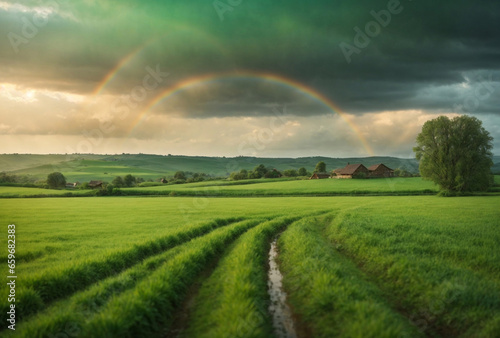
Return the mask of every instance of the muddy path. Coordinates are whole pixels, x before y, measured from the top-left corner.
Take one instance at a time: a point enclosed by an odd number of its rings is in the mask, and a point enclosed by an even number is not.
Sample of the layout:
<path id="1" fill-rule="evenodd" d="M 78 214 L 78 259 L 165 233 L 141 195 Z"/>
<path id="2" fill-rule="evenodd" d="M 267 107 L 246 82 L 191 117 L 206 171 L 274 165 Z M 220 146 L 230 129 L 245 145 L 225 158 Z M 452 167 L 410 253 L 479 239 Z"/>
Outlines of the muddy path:
<path id="1" fill-rule="evenodd" d="M 282 286 L 282 281 L 283 277 L 279 269 L 277 261 L 278 256 L 277 243 L 277 238 L 275 238 L 271 244 L 269 255 L 268 287 L 268 292 L 270 296 L 271 302 L 269 309 L 272 318 L 274 330 L 276 337 L 281 338 L 296 338 L 297 335 L 292 312 L 286 301 L 287 295 Z"/>

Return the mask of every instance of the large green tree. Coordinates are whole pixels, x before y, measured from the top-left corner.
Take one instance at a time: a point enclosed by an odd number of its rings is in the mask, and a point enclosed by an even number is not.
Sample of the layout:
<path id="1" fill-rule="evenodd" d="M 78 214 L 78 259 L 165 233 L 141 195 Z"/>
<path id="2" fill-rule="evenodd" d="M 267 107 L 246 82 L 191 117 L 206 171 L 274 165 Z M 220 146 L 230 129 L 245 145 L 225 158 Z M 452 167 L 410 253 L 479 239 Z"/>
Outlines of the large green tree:
<path id="1" fill-rule="evenodd" d="M 300 176 L 310 176 L 310 174 L 305 167 L 301 167 L 300 169 L 299 167 L 298 174 Z"/>
<path id="2" fill-rule="evenodd" d="M 263 164 L 261 164 L 255 167 L 251 176 L 253 177 L 251 178 L 260 178 L 264 177 L 268 170 Z"/>
<path id="3" fill-rule="evenodd" d="M 317 173 L 322 173 L 326 172 L 326 166 L 325 162 L 321 161 L 319 162 L 318 162 L 315 168 L 314 172 Z"/>
<path id="4" fill-rule="evenodd" d="M 115 187 L 120 188 L 125 186 L 125 183 L 122 177 L 120 176 L 118 176 L 113 179 L 112 184 Z"/>
<path id="5" fill-rule="evenodd" d="M 186 176 L 184 172 L 182 171 L 177 171 L 174 175 L 174 179 L 179 180 L 185 180 L 186 178 Z"/>
<path id="6" fill-rule="evenodd" d="M 53 172 L 48 175 L 47 180 L 47 185 L 51 188 L 53 189 L 64 188 L 66 184 L 66 180 L 63 174 L 59 172 Z"/>
<path id="7" fill-rule="evenodd" d="M 482 126 L 482 122 L 474 117 L 463 115 L 450 119 L 444 116 L 428 121 L 424 124 L 421 132 L 417 137 L 417 145 L 414 149 L 417 158 L 420 162 L 419 169 L 422 177 L 433 181 L 440 186 L 441 190 L 455 192 L 485 191 L 490 185 L 492 180 L 490 169 L 493 164 L 492 159 L 492 143 L 493 139 Z"/>
<path id="8" fill-rule="evenodd" d="M 129 187 L 133 186 L 136 182 L 136 178 L 130 174 L 128 174 L 124 177 L 123 181 L 125 185 L 125 186 Z"/>

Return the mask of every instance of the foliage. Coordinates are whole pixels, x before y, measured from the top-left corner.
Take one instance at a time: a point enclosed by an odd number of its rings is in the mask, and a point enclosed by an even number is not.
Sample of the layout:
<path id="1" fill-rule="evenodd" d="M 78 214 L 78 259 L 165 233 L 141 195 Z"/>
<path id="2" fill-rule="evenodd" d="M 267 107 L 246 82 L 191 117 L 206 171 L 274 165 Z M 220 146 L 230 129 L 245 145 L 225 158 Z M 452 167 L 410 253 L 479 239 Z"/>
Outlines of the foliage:
<path id="1" fill-rule="evenodd" d="M 267 179 L 272 178 L 278 178 L 283 175 L 278 171 L 279 170 L 266 168 L 263 164 L 259 164 L 261 165 L 256 166 L 253 171 L 249 172 L 245 169 L 242 169 L 238 172 L 232 172 L 230 175 L 229 180 L 237 181 L 238 180 L 254 179 L 267 178 Z"/>
<path id="2" fill-rule="evenodd" d="M 136 178 L 130 174 L 127 174 L 124 178 L 123 180 L 126 187 L 130 187 L 135 185 L 136 181 Z"/>
<path id="3" fill-rule="evenodd" d="M 368 175 L 364 172 L 358 172 L 352 175 L 353 180 L 354 179 L 364 179 L 368 178 Z"/>
<path id="4" fill-rule="evenodd" d="M 120 188 L 125 186 L 125 183 L 122 177 L 120 176 L 118 176 L 113 179 L 112 184 L 115 187 Z"/>
<path id="5" fill-rule="evenodd" d="M 249 177 L 250 178 L 260 178 L 264 177 L 268 170 L 264 165 L 265 164 L 261 164 L 257 166 L 256 166 L 253 171 Z"/>
<path id="6" fill-rule="evenodd" d="M 299 175 L 297 171 L 298 170 L 292 169 L 288 169 L 283 171 L 283 176 L 288 177 L 295 177 L 299 176 Z"/>
<path id="7" fill-rule="evenodd" d="M 326 165 L 324 161 L 321 161 L 317 163 L 315 168 L 314 173 L 322 173 L 326 172 Z"/>
<path id="8" fill-rule="evenodd" d="M 177 180 L 185 180 L 186 178 L 185 173 L 182 171 L 177 171 L 174 175 L 174 179 Z"/>
<path id="9" fill-rule="evenodd" d="M 17 181 L 17 179 L 16 175 L 11 175 L 5 172 L 0 172 L 0 183 L 16 183 Z"/>
<path id="10" fill-rule="evenodd" d="M 486 191 L 492 183 L 492 178 L 490 169 L 493 164 L 491 151 L 493 138 L 489 134 L 482 126 L 482 122 L 476 118 L 463 115 L 450 119 L 444 115 L 426 122 L 417 138 L 417 145 L 414 149 L 417 158 L 420 162 L 420 172 L 422 177 L 434 181 L 441 189 L 453 192 Z"/>
<path id="11" fill-rule="evenodd" d="M 304 167 L 300 167 L 302 168 L 299 168 L 298 173 L 299 176 L 311 176 L 311 173 L 307 171 L 308 170 Z"/>
<path id="12" fill-rule="evenodd" d="M 274 169 L 273 170 L 269 170 L 264 176 L 264 178 L 268 178 L 266 179 L 273 178 L 278 178 L 282 176 L 282 175 L 278 170 Z"/>
<path id="13" fill-rule="evenodd" d="M 138 183 L 138 187 L 146 187 L 161 186 L 164 184 L 160 182 L 143 182 L 139 184 Z"/>
<path id="14" fill-rule="evenodd" d="M 36 186 L 34 185 L 43 186 L 46 182 L 46 180 L 37 180 L 37 178 L 29 175 L 19 175 L 11 174 L 4 172 L 0 172 L 0 185 L 9 186 L 7 185 L 16 186 Z"/>
<path id="15" fill-rule="evenodd" d="M 232 180 L 244 180 L 249 178 L 249 174 L 247 170 L 245 169 L 241 169 L 240 172 L 235 172 L 231 173 L 229 179 Z"/>
<path id="16" fill-rule="evenodd" d="M 52 172 L 54 173 L 50 173 L 47 177 L 47 183 L 50 189 L 57 189 L 64 188 L 66 184 L 66 180 L 63 174 L 59 172 Z"/>
<path id="17" fill-rule="evenodd" d="M 405 168 L 404 167 L 402 168 L 396 168 L 394 171 L 394 176 L 397 177 L 413 177 L 414 175 Z"/>

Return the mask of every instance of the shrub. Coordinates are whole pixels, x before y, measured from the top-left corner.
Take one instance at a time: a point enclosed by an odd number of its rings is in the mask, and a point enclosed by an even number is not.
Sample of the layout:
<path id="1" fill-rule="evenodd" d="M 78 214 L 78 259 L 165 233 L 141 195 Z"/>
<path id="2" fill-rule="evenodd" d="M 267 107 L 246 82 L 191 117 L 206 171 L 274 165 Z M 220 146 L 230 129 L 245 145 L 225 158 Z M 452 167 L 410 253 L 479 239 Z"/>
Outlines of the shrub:
<path id="1" fill-rule="evenodd" d="M 59 172 L 52 172 L 54 173 L 50 173 L 47 177 L 47 183 L 50 188 L 55 189 L 64 188 L 66 184 L 66 180 L 63 174 Z"/>
<path id="2" fill-rule="evenodd" d="M 368 178 L 368 175 L 367 174 L 363 172 L 361 172 L 354 174 L 352 177 L 355 179 L 364 179 Z"/>

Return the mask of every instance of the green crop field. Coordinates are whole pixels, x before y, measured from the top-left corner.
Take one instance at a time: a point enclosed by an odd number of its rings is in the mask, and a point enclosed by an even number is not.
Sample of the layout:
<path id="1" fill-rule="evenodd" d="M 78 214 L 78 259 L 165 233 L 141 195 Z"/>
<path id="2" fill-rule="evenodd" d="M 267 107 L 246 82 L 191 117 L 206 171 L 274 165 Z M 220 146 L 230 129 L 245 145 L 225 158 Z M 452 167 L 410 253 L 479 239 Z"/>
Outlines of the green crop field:
<path id="1" fill-rule="evenodd" d="M 16 332 L 6 330 L 5 320 L 0 335 L 28 337 L 150 337 L 159 336 L 210 337 L 271 337 L 275 335 L 272 318 L 268 311 L 270 301 L 267 281 L 269 244 L 278 235 L 279 263 L 288 302 L 294 314 L 295 329 L 299 336 L 327 337 L 338 336 L 408 337 L 429 336 L 470 336 L 491 337 L 500 331 L 500 209 L 500 198 L 495 196 L 448 198 L 429 196 L 336 196 L 328 197 L 211 198 L 197 197 L 122 197 L 1 199 L 0 223 L 16 225 Z M 4 282 L 0 288 L 3 295 L 0 304 L 3 314 L 8 311 L 8 286 Z M 310 181 L 280 182 L 287 188 L 289 184 Z M 1 244 L 6 247 L 6 236 L 2 236 Z M 4 261 L 8 259 L 6 250 L 1 256 Z"/>
<path id="2" fill-rule="evenodd" d="M 170 184 L 147 187 L 121 188 L 123 195 L 168 195 L 172 193 L 179 196 L 223 196 L 227 197 L 256 196 L 313 196 L 336 195 L 410 195 L 437 194 L 437 188 L 432 182 L 417 178 L 402 178 L 355 180 L 331 179 L 316 180 L 278 179 L 260 179 L 237 181 L 222 180 L 182 184 Z M 73 196 L 94 195 L 97 191 L 73 189 L 60 190 L 18 187 L 0 186 L 0 197 L 64 196 L 62 195 Z"/>
<path id="3" fill-rule="evenodd" d="M 122 190 L 128 194 L 141 193 L 158 194 L 162 192 L 169 192 L 174 191 L 181 195 L 191 195 L 228 196 L 297 195 L 312 195 L 373 194 L 433 194 L 437 193 L 437 188 L 432 182 L 417 178 L 396 178 L 359 180 L 343 179 L 301 180 L 287 180 L 279 179 L 271 180 L 263 179 L 255 180 L 202 182 L 190 184 L 174 185 L 166 185 L 143 188 L 127 188 Z"/>

